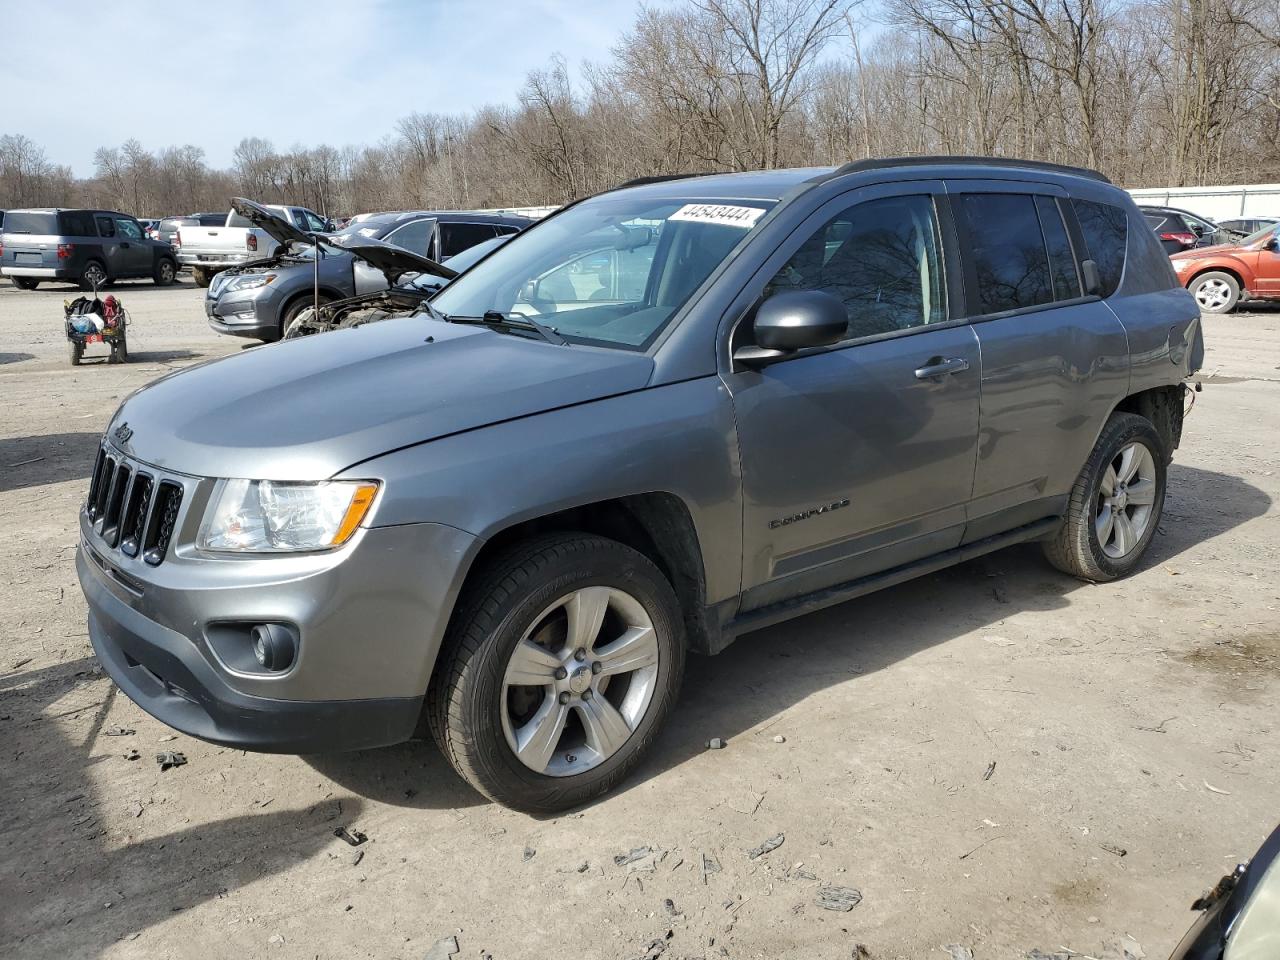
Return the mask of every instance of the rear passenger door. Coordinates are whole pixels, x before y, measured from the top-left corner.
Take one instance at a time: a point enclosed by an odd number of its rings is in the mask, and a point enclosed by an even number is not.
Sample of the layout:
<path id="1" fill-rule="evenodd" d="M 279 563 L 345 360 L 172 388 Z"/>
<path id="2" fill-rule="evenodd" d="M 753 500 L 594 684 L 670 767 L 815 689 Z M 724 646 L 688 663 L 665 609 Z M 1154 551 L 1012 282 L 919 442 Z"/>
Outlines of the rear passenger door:
<path id="1" fill-rule="evenodd" d="M 847 338 L 835 346 L 803 350 L 759 369 L 734 366 L 722 375 L 734 403 L 743 491 L 743 610 L 752 610 L 849 581 L 956 547 L 962 537 L 973 477 L 978 421 L 979 351 L 974 331 L 953 313 L 960 287 L 948 254 L 950 231 L 940 182 L 918 182 L 863 188 L 834 199 L 810 216 L 762 266 L 738 300 L 745 305 L 784 291 L 823 290 L 844 302 L 848 316 Z M 749 310 L 735 325 L 729 351 L 752 343 Z"/>
<path id="2" fill-rule="evenodd" d="M 1128 386 L 1128 345 L 1124 328 L 1099 296 L 1084 293 L 1077 253 L 1080 245 L 1073 212 L 1063 190 L 1055 185 L 1003 181 L 956 181 L 947 183 L 963 260 L 968 314 L 980 346 L 982 361 L 979 439 L 973 493 L 964 542 L 972 542 L 1059 513 L 1109 411 Z M 1120 280 L 1107 274 L 1102 282 L 1115 284 Z"/>
<path id="3" fill-rule="evenodd" d="M 126 217 L 114 217 L 115 234 L 119 245 L 119 261 L 121 266 L 117 276 L 146 277 L 151 275 L 153 270 L 153 255 L 152 248 L 145 240 L 141 226 L 136 220 Z"/>

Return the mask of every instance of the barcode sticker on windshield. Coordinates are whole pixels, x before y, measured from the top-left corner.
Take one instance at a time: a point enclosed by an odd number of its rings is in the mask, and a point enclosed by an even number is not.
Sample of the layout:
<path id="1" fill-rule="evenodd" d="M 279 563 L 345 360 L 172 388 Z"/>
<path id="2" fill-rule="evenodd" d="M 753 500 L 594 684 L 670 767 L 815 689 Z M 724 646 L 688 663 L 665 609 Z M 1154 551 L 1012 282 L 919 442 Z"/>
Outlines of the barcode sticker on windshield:
<path id="1" fill-rule="evenodd" d="M 685 205 L 670 216 L 668 220 L 679 221 L 690 221 L 723 225 L 750 229 L 765 212 L 762 208 L 744 206 L 701 203 L 694 203 Z"/>

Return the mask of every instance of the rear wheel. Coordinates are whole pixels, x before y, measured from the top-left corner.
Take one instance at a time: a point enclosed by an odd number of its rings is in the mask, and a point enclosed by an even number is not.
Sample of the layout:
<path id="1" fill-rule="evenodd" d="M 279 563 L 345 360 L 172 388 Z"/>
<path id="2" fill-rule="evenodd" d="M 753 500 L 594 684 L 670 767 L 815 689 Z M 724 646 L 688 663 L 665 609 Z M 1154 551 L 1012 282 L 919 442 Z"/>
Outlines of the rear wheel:
<path id="1" fill-rule="evenodd" d="M 636 766 L 666 717 L 678 692 L 684 661 L 682 622 L 674 592 L 659 570 L 645 556 L 617 542 L 583 533 L 541 537 L 513 547 L 481 570 L 459 604 L 428 695 L 427 714 L 434 738 L 457 771 L 475 788 L 499 803 L 529 812 L 549 813 L 576 806 L 613 788 Z"/>
<path id="2" fill-rule="evenodd" d="M 83 357 L 84 349 L 84 343 L 72 340 L 74 341 L 69 341 L 69 357 L 72 365 L 79 365 Z"/>
<path id="3" fill-rule="evenodd" d="M 1192 294 L 1203 312 L 1220 314 L 1229 312 L 1234 309 L 1239 300 L 1241 292 L 1239 282 L 1230 274 L 1219 271 L 1210 271 L 1195 278 L 1188 289 Z"/>
<path id="4" fill-rule="evenodd" d="M 22 290 L 36 290 L 40 282 L 38 279 L 26 277 L 15 277 L 11 279 L 15 287 Z"/>
<path id="5" fill-rule="evenodd" d="M 193 267 L 191 272 L 194 282 L 198 287 L 205 288 L 209 286 L 211 279 L 210 273 L 205 269 L 197 267 Z"/>
<path id="6" fill-rule="evenodd" d="M 176 277 L 176 266 L 174 262 L 167 258 L 161 258 L 156 266 L 153 277 L 154 283 L 159 286 L 167 286 L 172 284 Z"/>
<path id="7" fill-rule="evenodd" d="M 1118 412 L 1110 418 L 1072 490 L 1066 519 L 1055 537 L 1043 544 L 1046 556 L 1056 568 L 1088 581 L 1103 582 L 1129 575 L 1137 565 L 1157 530 L 1165 499 L 1168 459 L 1162 440 L 1150 422 L 1139 415 Z"/>
<path id="8" fill-rule="evenodd" d="M 108 360 L 109 363 L 124 363 L 128 362 L 127 338 L 122 335 L 114 341 Z"/>
<path id="9" fill-rule="evenodd" d="M 84 267 L 80 278 L 79 285 L 82 290 L 91 291 L 106 285 L 108 277 L 105 267 L 99 262 L 91 259 Z"/>

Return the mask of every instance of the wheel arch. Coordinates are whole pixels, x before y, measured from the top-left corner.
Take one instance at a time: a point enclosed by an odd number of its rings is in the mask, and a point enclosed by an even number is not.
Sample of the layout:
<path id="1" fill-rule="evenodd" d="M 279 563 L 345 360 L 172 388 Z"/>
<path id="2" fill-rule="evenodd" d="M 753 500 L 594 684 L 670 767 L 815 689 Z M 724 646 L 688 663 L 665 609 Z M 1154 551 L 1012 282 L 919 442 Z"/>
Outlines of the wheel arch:
<path id="1" fill-rule="evenodd" d="M 656 565 L 671 585 L 681 606 L 688 648 L 697 652 L 712 653 L 720 648 L 718 621 L 709 615 L 706 600 L 706 581 L 703 551 L 688 505 L 678 495 L 660 491 L 612 498 L 583 504 L 510 523 L 490 535 L 472 558 L 462 579 L 460 593 L 491 559 L 512 545 L 531 537 L 553 532 L 594 534 L 616 541 L 640 552 Z"/>
<path id="2" fill-rule="evenodd" d="M 1204 266 L 1196 271 L 1186 282 L 1185 286 L 1188 290 L 1198 279 L 1208 273 L 1224 273 L 1232 277 L 1239 286 L 1241 294 L 1248 295 L 1251 289 L 1245 278 L 1245 272 L 1236 264 L 1214 264 Z"/>
<path id="3" fill-rule="evenodd" d="M 309 285 L 307 288 L 291 295 L 282 303 L 279 309 L 279 318 L 283 321 L 289 310 L 301 300 L 305 300 L 314 297 L 314 289 Z M 319 288 L 320 295 L 330 300 L 343 299 L 346 295 L 332 287 L 322 283 Z"/>
<path id="4" fill-rule="evenodd" d="M 1164 443 L 1168 459 L 1172 460 L 1173 453 L 1179 446 L 1183 428 L 1184 410 L 1184 386 L 1180 383 L 1149 388 L 1129 395 L 1121 399 L 1112 410 L 1108 418 L 1118 412 L 1127 412 L 1141 416 L 1151 422 Z"/>

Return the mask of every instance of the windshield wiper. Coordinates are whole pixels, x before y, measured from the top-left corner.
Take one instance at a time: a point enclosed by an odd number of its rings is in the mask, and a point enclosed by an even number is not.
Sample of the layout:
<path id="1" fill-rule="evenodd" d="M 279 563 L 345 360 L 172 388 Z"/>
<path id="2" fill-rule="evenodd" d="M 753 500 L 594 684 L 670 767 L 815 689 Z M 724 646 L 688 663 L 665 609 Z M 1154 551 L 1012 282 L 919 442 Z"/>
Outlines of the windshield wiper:
<path id="1" fill-rule="evenodd" d="M 508 315 L 495 310 L 488 310 L 481 317 L 452 315 L 442 315 L 447 322 L 477 323 L 495 327 L 526 330 L 532 331 L 548 342 L 558 345 L 565 345 L 569 342 L 554 329 L 530 317 L 519 315 Z"/>

